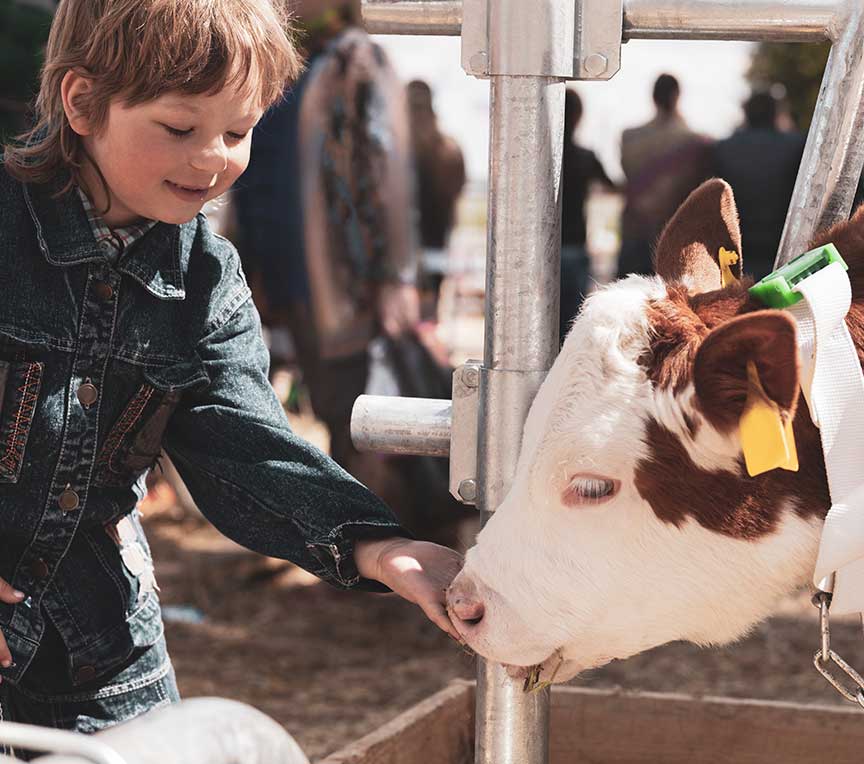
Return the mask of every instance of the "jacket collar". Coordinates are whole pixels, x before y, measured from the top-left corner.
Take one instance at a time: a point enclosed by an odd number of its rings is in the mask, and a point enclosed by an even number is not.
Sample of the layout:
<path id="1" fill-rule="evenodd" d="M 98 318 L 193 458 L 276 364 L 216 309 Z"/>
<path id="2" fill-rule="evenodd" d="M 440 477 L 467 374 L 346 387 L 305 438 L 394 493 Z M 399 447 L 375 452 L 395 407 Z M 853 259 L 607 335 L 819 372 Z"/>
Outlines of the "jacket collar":
<path id="1" fill-rule="evenodd" d="M 25 201 L 35 226 L 38 244 L 47 261 L 56 266 L 69 266 L 105 260 L 105 254 L 96 240 L 82 203 L 74 190 L 56 198 L 59 185 L 24 184 L 23 189 Z M 185 300 L 185 288 L 183 275 L 187 268 L 197 225 L 197 220 L 181 225 L 158 223 L 124 252 L 117 267 L 119 271 L 132 277 L 157 298 L 171 300 Z"/>

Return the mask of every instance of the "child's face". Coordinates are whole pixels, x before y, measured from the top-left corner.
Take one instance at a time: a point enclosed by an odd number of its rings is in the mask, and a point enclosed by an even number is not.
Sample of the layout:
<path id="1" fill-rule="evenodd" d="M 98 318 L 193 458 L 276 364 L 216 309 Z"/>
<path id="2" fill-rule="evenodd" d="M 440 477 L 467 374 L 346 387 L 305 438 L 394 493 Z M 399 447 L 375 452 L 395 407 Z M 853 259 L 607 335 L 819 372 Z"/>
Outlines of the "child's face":
<path id="1" fill-rule="evenodd" d="M 99 167 L 111 192 L 111 206 L 105 217 L 106 224 L 117 227 L 143 217 L 170 223 L 183 223 L 193 218 L 206 202 L 224 193 L 248 166 L 252 129 L 263 113 L 254 94 L 245 95 L 230 85 L 215 95 L 166 94 L 146 103 L 128 107 L 118 100 L 112 101 L 106 124 L 98 133 L 83 133 L 84 147 Z M 101 207 L 103 202 L 100 183 L 91 168 L 84 172 L 89 192 L 99 195 L 93 201 Z"/>

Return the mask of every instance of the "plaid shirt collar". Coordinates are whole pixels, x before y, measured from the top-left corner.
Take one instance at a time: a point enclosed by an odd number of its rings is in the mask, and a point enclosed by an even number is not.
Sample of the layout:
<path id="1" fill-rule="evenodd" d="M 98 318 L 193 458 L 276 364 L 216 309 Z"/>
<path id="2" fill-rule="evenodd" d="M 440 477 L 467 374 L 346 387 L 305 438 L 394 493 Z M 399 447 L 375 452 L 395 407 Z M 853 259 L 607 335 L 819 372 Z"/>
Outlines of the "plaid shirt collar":
<path id="1" fill-rule="evenodd" d="M 114 257 L 119 257 L 129 247 L 153 228 L 157 221 L 151 220 L 145 220 L 126 226 L 114 228 L 109 228 L 80 187 L 76 187 L 81 200 L 96 241 L 105 249 L 108 254 Z"/>

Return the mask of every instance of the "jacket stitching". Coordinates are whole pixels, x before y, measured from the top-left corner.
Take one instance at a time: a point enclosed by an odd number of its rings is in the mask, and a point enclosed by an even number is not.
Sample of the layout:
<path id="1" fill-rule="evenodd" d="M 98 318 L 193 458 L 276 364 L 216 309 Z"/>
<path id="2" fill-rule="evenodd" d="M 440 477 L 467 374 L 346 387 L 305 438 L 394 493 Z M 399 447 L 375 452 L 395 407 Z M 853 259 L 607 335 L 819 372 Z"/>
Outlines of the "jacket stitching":
<path id="1" fill-rule="evenodd" d="M 251 295 L 251 290 L 244 284 L 227 302 L 226 304 L 217 314 L 206 330 L 205 336 L 210 334 L 225 325 L 234 315 L 239 308 Z"/>
<path id="2" fill-rule="evenodd" d="M 41 366 L 37 363 L 29 363 L 23 384 L 17 389 L 21 396 L 12 427 L 7 438 L 5 446 L 5 452 L 0 459 L 0 464 L 4 469 L 13 474 L 17 473 L 22 461 L 29 431 L 34 415 L 41 378 Z"/>
<path id="3" fill-rule="evenodd" d="M 104 445 L 101 453 L 97 460 L 98 468 L 106 467 L 110 472 L 119 473 L 114 464 L 114 458 L 119 450 L 124 438 L 140 418 L 154 391 L 152 386 L 146 384 L 141 387 L 132 400 L 127 406 L 117 423 L 116 423 Z"/>

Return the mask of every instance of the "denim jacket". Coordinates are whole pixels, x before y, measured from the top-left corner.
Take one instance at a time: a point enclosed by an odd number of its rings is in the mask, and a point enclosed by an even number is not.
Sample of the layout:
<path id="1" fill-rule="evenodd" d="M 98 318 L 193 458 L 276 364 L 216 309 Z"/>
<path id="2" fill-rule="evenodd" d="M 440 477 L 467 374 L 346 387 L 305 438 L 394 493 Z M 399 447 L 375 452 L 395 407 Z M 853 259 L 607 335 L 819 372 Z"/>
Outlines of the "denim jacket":
<path id="1" fill-rule="evenodd" d="M 49 618 L 67 644 L 69 673 L 64 686 L 87 684 L 124 663 L 136 648 L 155 643 L 163 630 L 149 550 L 134 507 L 144 494 L 144 475 L 165 448 L 206 517 L 227 536 L 258 553 L 289 559 L 336 586 L 383 590 L 377 583 L 358 578 L 352 546 L 359 539 L 407 535 L 384 504 L 323 454 L 293 434 L 267 378 L 268 358 L 255 309 L 233 245 L 211 232 L 203 215 L 181 226 L 158 223 L 112 263 L 98 245 L 76 192 L 55 199 L 56 188 L 18 183 L 0 168 L 0 575 L 28 596 L 20 605 L 0 604 L 0 625 L 16 664 L 0 671 L 3 678 L 22 683 Z"/>

